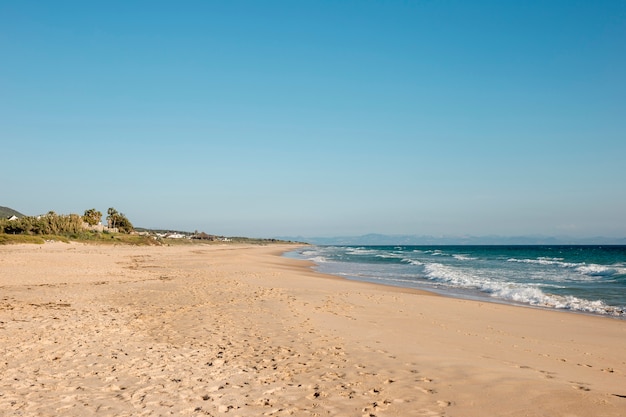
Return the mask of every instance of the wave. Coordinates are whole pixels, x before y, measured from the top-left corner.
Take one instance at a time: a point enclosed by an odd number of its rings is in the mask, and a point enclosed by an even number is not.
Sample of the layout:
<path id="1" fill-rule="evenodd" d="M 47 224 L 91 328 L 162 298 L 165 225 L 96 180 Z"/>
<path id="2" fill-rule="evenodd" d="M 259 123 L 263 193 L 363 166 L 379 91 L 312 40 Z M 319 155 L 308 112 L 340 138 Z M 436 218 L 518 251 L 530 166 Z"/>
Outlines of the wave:
<path id="1" fill-rule="evenodd" d="M 431 263 L 425 265 L 424 268 L 426 278 L 464 288 L 470 288 L 483 289 L 483 282 L 480 277 L 470 273 L 460 271 L 452 267 L 447 266 L 440 263 Z"/>
<path id="2" fill-rule="evenodd" d="M 328 259 L 323 256 L 315 256 L 311 258 L 308 259 L 316 263 L 327 263 L 328 261 Z"/>
<path id="3" fill-rule="evenodd" d="M 509 258 L 506 262 L 511 262 L 531 264 L 544 265 L 553 265 L 567 267 L 574 267 L 582 264 L 577 263 L 573 263 L 563 262 L 563 258 L 549 258 L 527 259 L 523 259 Z"/>
<path id="4" fill-rule="evenodd" d="M 373 255 L 379 253 L 379 251 L 374 249 L 369 249 L 361 247 L 353 248 L 351 247 L 346 249 L 346 253 L 348 254 L 359 255 Z"/>
<path id="5" fill-rule="evenodd" d="M 435 256 L 444 256 L 446 255 L 443 251 L 439 250 L 427 250 L 422 253 L 424 253 L 429 254 Z"/>
<path id="6" fill-rule="evenodd" d="M 459 254 L 453 254 L 452 257 L 458 260 L 467 261 L 476 260 L 479 259 L 475 257 L 471 257 L 467 255 Z"/>
<path id="7" fill-rule="evenodd" d="M 463 271 L 438 263 L 425 265 L 426 277 L 431 280 L 451 287 L 477 290 L 488 294 L 494 298 L 541 307 L 545 307 L 607 315 L 626 316 L 626 307 L 618 307 L 610 306 L 600 300 L 586 300 L 569 295 L 563 296 L 546 293 L 539 288 L 540 284 L 527 284 L 498 281 L 467 271 Z"/>
<path id="8" fill-rule="evenodd" d="M 577 271 L 585 275 L 603 277 L 609 277 L 618 275 L 622 275 L 626 274 L 626 269 L 624 268 L 615 267 L 590 264 L 588 265 L 584 264 L 576 268 L 576 272 Z"/>
<path id="9" fill-rule="evenodd" d="M 427 288 L 475 297 L 492 297 L 503 302 L 519 303 L 533 306 L 617 316 L 626 319 L 626 297 L 622 291 L 626 286 L 626 261 L 613 257 L 611 264 L 598 264 L 593 262 L 600 257 L 582 256 L 577 252 L 575 258 L 545 251 L 541 253 L 516 252 L 486 249 L 475 250 L 460 248 L 428 248 L 319 246 L 305 249 L 299 255 L 318 264 L 321 272 L 394 285 Z"/>
<path id="10" fill-rule="evenodd" d="M 421 266 L 425 264 L 417 260 L 407 258 L 403 258 L 402 261 L 402 262 L 407 263 L 411 265 L 417 266 Z"/>
<path id="11" fill-rule="evenodd" d="M 379 258 L 388 259 L 403 259 L 403 257 L 401 254 L 393 253 L 382 253 L 380 254 L 376 254 L 375 256 Z"/>
<path id="12" fill-rule="evenodd" d="M 552 294 L 546 294 L 538 288 L 510 288 L 494 292 L 494 296 L 505 299 L 534 306 L 598 314 L 617 316 L 626 316 L 626 307 L 609 306 L 604 302 L 600 300 L 589 300 L 583 299 L 570 295 L 564 296 Z"/>
<path id="13" fill-rule="evenodd" d="M 468 261 L 477 260 L 480 258 L 470 256 L 466 254 L 453 254 L 447 253 L 441 250 L 432 250 L 422 251 L 416 250 L 412 252 L 419 253 L 424 253 L 432 256 L 451 257 L 455 259 L 463 261 Z"/>
<path id="14" fill-rule="evenodd" d="M 551 265 L 574 270 L 580 274 L 592 277 L 609 277 L 626 274 L 626 267 L 615 265 L 605 265 L 593 264 L 579 263 L 563 262 L 563 258 L 549 258 L 527 259 L 521 259 L 511 258 L 506 261 L 521 263 L 543 265 Z"/>

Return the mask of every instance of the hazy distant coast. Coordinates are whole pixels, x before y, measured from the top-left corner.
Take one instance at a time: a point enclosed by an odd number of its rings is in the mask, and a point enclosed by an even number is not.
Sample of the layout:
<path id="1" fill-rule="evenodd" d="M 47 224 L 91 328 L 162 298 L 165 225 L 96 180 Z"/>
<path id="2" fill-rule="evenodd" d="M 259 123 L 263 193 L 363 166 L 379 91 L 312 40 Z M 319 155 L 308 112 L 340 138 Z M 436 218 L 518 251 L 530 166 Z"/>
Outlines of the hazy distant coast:
<path id="1" fill-rule="evenodd" d="M 317 245 L 626 245 L 626 237 L 619 238 L 598 236 L 581 238 L 562 236 L 558 237 L 533 235 L 525 236 L 498 236 L 494 235 L 482 236 L 443 236 L 409 235 L 370 234 L 355 236 L 317 237 L 293 236 L 281 236 L 276 238 L 281 240 L 305 242 Z"/>

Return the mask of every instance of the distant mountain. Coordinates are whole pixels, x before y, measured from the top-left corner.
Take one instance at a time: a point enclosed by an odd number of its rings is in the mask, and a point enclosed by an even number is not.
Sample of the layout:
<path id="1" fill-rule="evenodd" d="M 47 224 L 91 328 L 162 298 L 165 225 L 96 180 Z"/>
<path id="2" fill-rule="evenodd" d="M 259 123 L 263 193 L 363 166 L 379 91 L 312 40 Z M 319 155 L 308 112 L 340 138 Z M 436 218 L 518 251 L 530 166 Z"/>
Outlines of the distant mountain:
<path id="1" fill-rule="evenodd" d="M 25 217 L 27 217 L 25 215 L 13 209 L 6 207 L 0 206 L 0 219 L 10 217 L 14 215 L 20 218 Z"/>
<path id="2" fill-rule="evenodd" d="M 290 237 L 284 236 L 276 238 L 283 240 L 298 241 L 318 245 L 423 245 L 427 246 L 432 245 L 569 245 L 593 245 L 597 244 L 612 245 L 626 245 L 626 238 L 611 238 L 601 237 L 581 238 L 534 236 L 515 236 L 511 237 L 499 236 L 445 236 L 437 237 L 431 236 L 367 234 L 359 236 L 329 237 Z"/>

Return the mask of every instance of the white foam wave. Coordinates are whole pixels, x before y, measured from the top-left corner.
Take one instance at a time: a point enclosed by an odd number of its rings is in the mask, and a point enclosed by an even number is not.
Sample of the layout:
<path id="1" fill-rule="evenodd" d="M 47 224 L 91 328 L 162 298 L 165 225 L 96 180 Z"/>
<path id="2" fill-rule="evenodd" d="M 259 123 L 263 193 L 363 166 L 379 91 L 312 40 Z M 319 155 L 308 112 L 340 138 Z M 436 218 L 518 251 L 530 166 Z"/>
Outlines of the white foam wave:
<path id="1" fill-rule="evenodd" d="M 509 288 L 494 292 L 492 296 L 534 306 L 568 310 L 607 315 L 620 316 L 626 315 L 625 308 L 610 306 L 600 300 L 586 300 L 569 295 L 563 296 L 545 293 L 538 288 L 514 288 Z"/>
<path id="2" fill-rule="evenodd" d="M 378 251 L 377 250 L 362 248 L 347 248 L 345 253 L 356 255 L 370 255 L 378 253 Z"/>
<path id="3" fill-rule="evenodd" d="M 512 262 L 532 264 L 545 265 L 553 265 L 565 267 L 575 267 L 582 264 L 564 262 L 559 258 L 549 258 L 527 259 L 521 259 L 511 258 L 506 261 Z"/>
<path id="4" fill-rule="evenodd" d="M 418 252 L 428 254 L 434 256 L 444 256 L 446 255 L 442 250 L 436 249 L 432 249 L 434 250 L 430 250 L 420 251 L 416 250 L 413 252 Z"/>
<path id="5" fill-rule="evenodd" d="M 549 258 L 527 259 L 521 259 L 511 258 L 506 261 L 511 262 L 544 265 L 552 265 L 565 268 L 572 269 L 581 274 L 592 277 L 603 277 L 626 274 L 626 268 L 621 268 L 618 266 L 610 266 L 594 264 L 563 262 L 561 258 Z"/>
<path id="6" fill-rule="evenodd" d="M 440 263 L 430 263 L 425 265 L 425 269 L 426 277 L 433 279 L 436 281 L 444 282 L 455 286 L 469 288 L 482 288 L 482 283 L 480 278 L 467 272 L 462 272 L 452 267 L 447 266 Z"/>
<path id="7" fill-rule="evenodd" d="M 478 258 L 465 255 L 461 254 L 456 254 L 452 255 L 455 259 L 465 261 L 477 260 Z"/>
<path id="8" fill-rule="evenodd" d="M 611 276 L 615 275 L 620 274 L 620 269 L 618 268 L 599 265 L 593 264 L 587 265 L 581 265 L 575 269 L 582 274 L 592 276 Z"/>
<path id="9" fill-rule="evenodd" d="M 387 259 L 401 259 L 402 257 L 402 255 L 393 253 L 382 253 L 380 254 L 376 254 L 375 256 L 380 258 Z"/>
<path id="10" fill-rule="evenodd" d="M 602 301 L 598 300 L 593 301 L 581 299 L 573 296 L 562 296 L 551 294 L 547 294 L 539 288 L 539 284 L 524 284 L 499 281 L 484 277 L 468 271 L 463 271 L 438 263 L 433 263 L 425 266 L 426 276 L 433 280 L 453 287 L 475 289 L 487 293 L 492 297 L 504 300 L 536 306 L 546 307 L 601 314 L 620 316 L 626 316 L 625 308 L 609 306 Z"/>
<path id="11" fill-rule="evenodd" d="M 326 258 L 323 256 L 318 255 L 310 258 L 308 259 L 316 263 L 326 263 L 328 262 L 327 258 Z"/>

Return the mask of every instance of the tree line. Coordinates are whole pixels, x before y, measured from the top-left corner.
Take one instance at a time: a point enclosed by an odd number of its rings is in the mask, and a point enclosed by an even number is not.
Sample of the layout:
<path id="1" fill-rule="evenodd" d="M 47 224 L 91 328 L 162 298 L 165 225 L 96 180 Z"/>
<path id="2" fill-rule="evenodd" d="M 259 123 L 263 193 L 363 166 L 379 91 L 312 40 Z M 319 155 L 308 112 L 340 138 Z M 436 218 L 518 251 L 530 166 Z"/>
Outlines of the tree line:
<path id="1" fill-rule="evenodd" d="M 98 225 L 102 217 L 102 213 L 94 209 L 85 210 L 83 217 L 77 214 L 62 215 L 51 211 L 44 215 L 38 216 L 27 216 L 13 220 L 5 219 L 0 219 L 0 233 L 13 234 L 44 235 L 73 235 L 81 233 L 85 230 L 85 224 L 92 226 Z M 107 221 L 108 227 L 123 233 L 129 233 L 134 231 L 134 227 L 127 217 L 113 208 L 109 208 L 107 212 Z"/>

